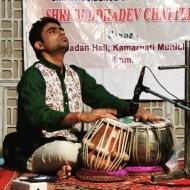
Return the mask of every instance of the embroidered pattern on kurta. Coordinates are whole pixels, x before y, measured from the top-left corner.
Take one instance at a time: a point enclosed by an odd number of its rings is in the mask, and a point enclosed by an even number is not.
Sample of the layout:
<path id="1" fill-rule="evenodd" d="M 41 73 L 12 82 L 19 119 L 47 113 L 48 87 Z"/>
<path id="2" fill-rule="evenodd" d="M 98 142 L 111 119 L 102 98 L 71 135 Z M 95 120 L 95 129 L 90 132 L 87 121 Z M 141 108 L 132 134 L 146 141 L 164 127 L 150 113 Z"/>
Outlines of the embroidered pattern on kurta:
<path id="1" fill-rule="evenodd" d="M 50 108 L 54 110 L 60 111 L 64 111 L 63 104 L 63 94 L 61 84 L 61 82 L 58 76 L 57 75 L 56 71 L 45 66 L 39 63 L 36 66 L 40 71 L 42 75 L 43 76 L 46 83 L 46 88 L 45 101 L 49 108 Z"/>
<path id="2" fill-rule="evenodd" d="M 70 112 L 75 112 L 77 111 L 82 112 L 83 106 L 83 104 L 81 94 L 81 87 L 79 78 L 75 71 L 69 66 L 70 65 L 65 64 L 65 77 L 64 82 L 66 87 L 67 95 L 68 93 L 69 109 L 72 111 Z M 76 123 L 78 124 L 73 125 L 73 129 L 76 131 L 81 131 L 81 123 Z"/>
<path id="3" fill-rule="evenodd" d="M 80 82 L 79 78 L 77 74 L 69 65 L 65 64 L 65 77 L 64 81 L 66 89 L 62 89 L 61 82 L 55 70 L 47 67 L 44 65 L 40 63 L 39 62 L 36 66 L 39 70 L 44 78 L 44 79 L 46 83 L 46 90 L 45 101 L 49 108 L 59 111 L 64 111 L 64 101 L 63 90 L 66 90 L 68 96 L 68 100 L 69 108 L 71 112 L 81 112 L 83 108 L 83 104 L 81 94 L 81 89 Z M 49 138 L 59 136 L 63 136 L 68 140 L 77 141 L 77 137 L 70 131 L 80 131 L 82 126 L 81 123 L 77 123 L 70 129 L 61 130 L 57 131 L 49 132 L 45 130 L 42 131 L 43 135 L 45 138 Z"/>

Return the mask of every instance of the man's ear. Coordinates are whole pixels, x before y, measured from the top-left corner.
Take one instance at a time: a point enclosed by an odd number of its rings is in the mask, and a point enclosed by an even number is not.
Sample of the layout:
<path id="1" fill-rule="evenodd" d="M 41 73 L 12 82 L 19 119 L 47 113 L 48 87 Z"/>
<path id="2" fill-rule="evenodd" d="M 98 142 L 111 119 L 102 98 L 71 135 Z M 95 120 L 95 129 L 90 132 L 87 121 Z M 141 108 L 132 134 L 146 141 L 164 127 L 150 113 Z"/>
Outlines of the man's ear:
<path id="1" fill-rule="evenodd" d="M 37 50 L 43 50 L 44 48 L 43 43 L 40 41 L 36 41 L 34 45 Z"/>

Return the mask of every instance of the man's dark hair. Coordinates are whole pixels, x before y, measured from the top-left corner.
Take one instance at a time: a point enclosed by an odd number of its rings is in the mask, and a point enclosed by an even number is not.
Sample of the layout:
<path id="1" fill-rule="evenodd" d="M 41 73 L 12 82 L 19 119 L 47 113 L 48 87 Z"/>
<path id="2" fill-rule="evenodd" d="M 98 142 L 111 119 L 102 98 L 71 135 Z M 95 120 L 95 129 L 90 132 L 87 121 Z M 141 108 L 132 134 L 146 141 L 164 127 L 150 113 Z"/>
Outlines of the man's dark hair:
<path id="1" fill-rule="evenodd" d="M 36 41 L 40 41 L 43 42 L 42 35 L 42 31 L 45 26 L 49 23 L 54 23 L 59 25 L 59 26 L 61 25 L 59 21 L 53 18 L 49 17 L 42 17 L 41 19 L 37 21 L 33 24 L 31 29 L 29 33 L 29 39 L 30 43 L 34 50 L 36 54 L 36 56 L 39 60 L 41 57 L 41 52 L 36 49 L 34 45 Z"/>

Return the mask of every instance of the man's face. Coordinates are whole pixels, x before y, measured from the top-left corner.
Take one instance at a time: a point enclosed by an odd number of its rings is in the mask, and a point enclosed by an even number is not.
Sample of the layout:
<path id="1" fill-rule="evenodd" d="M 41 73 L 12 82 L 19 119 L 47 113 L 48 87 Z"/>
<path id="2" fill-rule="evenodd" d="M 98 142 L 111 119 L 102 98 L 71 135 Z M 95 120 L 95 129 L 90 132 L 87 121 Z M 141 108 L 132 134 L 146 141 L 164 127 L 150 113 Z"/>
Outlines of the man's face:
<path id="1" fill-rule="evenodd" d="M 65 53 L 69 48 L 69 43 L 68 39 L 65 34 L 64 29 L 58 25 L 54 23 L 48 23 L 43 29 L 42 33 L 42 37 L 43 41 L 42 43 L 44 48 L 43 51 L 44 51 L 51 54 L 59 52 L 61 52 Z"/>

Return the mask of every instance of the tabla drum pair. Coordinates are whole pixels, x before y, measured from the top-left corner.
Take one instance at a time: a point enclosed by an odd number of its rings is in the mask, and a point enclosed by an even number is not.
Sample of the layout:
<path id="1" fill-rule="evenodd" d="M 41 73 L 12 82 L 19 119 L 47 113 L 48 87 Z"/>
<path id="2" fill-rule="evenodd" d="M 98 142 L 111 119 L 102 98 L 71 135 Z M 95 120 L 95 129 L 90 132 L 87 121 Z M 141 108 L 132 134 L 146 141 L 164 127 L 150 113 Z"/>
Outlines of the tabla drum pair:
<path id="1" fill-rule="evenodd" d="M 173 128 L 172 124 L 168 123 L 163 120 L 158 124 L 154 124 L 150 123 L 146 124 L 141 122 L 135 122 L 131 119 L 126 123 L 120 121 L 107 118 L 103 118 L 105 119 L 98 120 L 95 124 L 87 133 L 83 139 L 82 158 L 83 165 L 85 168 L 102 171 L 112 171 L 120 169 L 127 165 L 143 166 L 164 165 L 170 158 L 174 152 L 175 148 L 175 137 L 173 132 Z"/>

